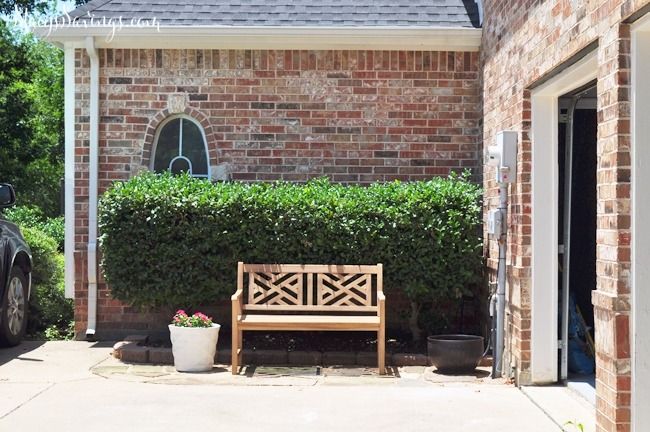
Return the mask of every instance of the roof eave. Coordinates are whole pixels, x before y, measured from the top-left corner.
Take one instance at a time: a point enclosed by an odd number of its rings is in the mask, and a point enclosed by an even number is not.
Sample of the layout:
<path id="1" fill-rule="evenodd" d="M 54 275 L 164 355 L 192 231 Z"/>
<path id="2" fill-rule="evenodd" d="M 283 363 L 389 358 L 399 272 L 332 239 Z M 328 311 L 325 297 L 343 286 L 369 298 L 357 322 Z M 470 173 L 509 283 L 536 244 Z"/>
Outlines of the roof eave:
<path id="1" fill-rule="evenodd" d="M 481 39 L 481 29 L 453 27 L 400 27 L 396 26 L 372 27 L 281 27 L 181 26 L 137 27 L 118 27 L 104 26 L 86 27 L 81 25 L 74 27 L 51 28 L 44 26 L 33 29 L 38 36 L 57 45 L 81 45 L 86 37 L 94 37 L 98 48 L 134 48 L 179 49 L 183 48 L 204 49 L 331 49 L 351 50 L 355 49 L 376 50 L 453 51 L 478 51 Z"/>

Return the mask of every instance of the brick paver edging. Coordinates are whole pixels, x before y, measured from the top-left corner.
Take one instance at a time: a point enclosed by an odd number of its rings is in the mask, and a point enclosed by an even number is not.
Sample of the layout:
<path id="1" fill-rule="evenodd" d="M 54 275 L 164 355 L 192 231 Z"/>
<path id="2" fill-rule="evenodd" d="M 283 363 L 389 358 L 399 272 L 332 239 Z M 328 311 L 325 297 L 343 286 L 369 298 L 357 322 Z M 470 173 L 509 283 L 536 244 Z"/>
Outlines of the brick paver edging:
<path id="1" fill-rule="evenodd" d="M 377 352 L 308 351 L 258 350 L 245 349 L 243 355 L 243 364 L 269 365 L 322 366 L 377 366 Z M 113 356 L 126 363 L 143 363 L 167 365 L 173 364 L 172 349 L 167 347 L 155 347 L 147 346 L 147 336 L 131 336 L 114 345 Z M 387 364 L 393 366 L 428 366 L 428 358 L 425 354 L 415 353 L 387 353 L 386 358 Z M 231 349 L 224 349 L 216 351 L 215 364 L 230 364 L 231 356 Z"/>

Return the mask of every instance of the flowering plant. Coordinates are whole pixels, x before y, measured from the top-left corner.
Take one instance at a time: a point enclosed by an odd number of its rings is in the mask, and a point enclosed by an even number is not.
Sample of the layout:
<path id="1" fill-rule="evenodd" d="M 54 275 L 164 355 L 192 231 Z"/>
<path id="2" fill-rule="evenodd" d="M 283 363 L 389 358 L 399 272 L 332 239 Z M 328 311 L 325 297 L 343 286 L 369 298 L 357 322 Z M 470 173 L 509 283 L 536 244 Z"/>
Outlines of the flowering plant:
<path id="1" fill-rule="evenodd" d="M 211 327 L 213 324 L 212 318 L 200 312 L 197 312 L 190 316 L 183 310 L 178 310 L 174 316 L 172 320 L 172 324 L 176 326 L 183 327 Z"/>

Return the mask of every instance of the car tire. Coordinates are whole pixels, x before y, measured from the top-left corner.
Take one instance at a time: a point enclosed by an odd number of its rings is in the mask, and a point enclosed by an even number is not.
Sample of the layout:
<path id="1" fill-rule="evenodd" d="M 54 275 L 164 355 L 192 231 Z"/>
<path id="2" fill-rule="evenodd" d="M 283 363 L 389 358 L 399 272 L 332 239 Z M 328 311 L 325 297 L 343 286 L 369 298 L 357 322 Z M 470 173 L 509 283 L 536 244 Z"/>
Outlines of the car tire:
<path id="1" fill-rule="evenodd" d="M 0 345 L 5 346 L 14 346 L 20 343 L 24 335 L 26 330 L 28 306 L 28 285 L 27 278 L 20 267 L 14 266 L 11 270 L 9 280 L 2 298 L 2 311 L 0 319 Z"/>

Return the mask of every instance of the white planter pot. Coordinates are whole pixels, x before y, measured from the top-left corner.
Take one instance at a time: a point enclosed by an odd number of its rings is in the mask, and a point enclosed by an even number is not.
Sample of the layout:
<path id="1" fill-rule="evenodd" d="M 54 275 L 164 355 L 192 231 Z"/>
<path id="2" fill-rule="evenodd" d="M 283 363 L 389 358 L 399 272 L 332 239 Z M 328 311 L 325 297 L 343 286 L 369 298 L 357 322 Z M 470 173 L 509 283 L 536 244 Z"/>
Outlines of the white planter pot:
<path id="1" fill-rule="evenodd" d="M 169 328 L 175 367 L 178 372 L 200 372 L 209 371 L 213 368 L 220 325 L 214 324 L 210 327 L 206 328 L 190 327 L 181 327 L 170 324 Z"/>

